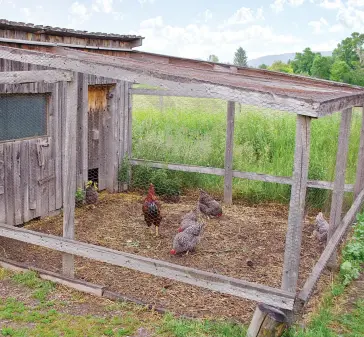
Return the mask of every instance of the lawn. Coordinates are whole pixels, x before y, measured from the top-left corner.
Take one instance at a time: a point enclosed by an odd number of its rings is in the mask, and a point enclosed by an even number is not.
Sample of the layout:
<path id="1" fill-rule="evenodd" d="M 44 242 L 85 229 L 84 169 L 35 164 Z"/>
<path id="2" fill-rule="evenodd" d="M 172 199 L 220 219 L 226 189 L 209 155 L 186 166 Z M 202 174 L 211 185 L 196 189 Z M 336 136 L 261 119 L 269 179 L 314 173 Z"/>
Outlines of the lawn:
<path id="1" fill-rule="evenodd" d="M 139 96 L 135 95 L 133 99 L 133 158 L 223 168 L 224 164 L 226 117 L 226 102 L 214 99 L 163 97 L 163 109 L 158 96 Z M 233 168 L 237 170 L 270 174 L 281 176 L 292 176 L 295 132 L 295 114 L 250 106 L 237 106 L 236 113 L 233 158 Z M 334 175 L 340 114 L 337 113 L 327 117 L 312 120 L 309 179 L 333 181 Z M 234 178 L 233 190 L 235 198 L 240 198 L 255 202 L 270 201 L 289 202 L 290 186 L 238 179 Z M 193 188 L 197 186 L 222 193 L 224 178 L 211 175 L 176 172 L 168 172 L 169 177 L 179 184 L 180 188 Z M 356 163 L 359 144 L 361 113 L 359 109 L 355 109 L 353 113 L 346 183 L 353 183 L 355 179 Z M 317 207 L 325 206 L 329 196 L 328 190 L 309 189 L 308 204 Z M 134 175 L 139 185 L 149 179 L 144 169 L 134 168 Z"/>

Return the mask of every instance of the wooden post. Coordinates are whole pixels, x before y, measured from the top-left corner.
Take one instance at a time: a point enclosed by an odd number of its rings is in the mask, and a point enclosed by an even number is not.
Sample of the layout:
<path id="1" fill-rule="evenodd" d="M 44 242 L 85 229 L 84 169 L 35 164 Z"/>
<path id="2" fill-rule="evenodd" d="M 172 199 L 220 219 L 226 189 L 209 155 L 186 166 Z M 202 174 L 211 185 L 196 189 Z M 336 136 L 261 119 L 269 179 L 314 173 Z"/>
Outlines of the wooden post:
<path id="1" fill-rule="evenodd" d="M 297 114 L 296 139 L 293 176 L 293 182 L 291 190 L 291 195 L 287 230 L 286 239 L 283 270 L 282 281 L 282 289 L 292 292 L 296 291 L 299 270 L 300 254 L 302 235 L 302 228 L 306 194 L 308 175 L 310 144 L 310 126 L 311 118 Z"/>
<path id="2" fill-rule="evenodd" d="M 73 81 L 67 83 L 66 96 L 66 106 L 64 123 L 64 139 L 63 162 L 63 201 L 64 205 L 63 212 L 63 237 L 71 239 L 74 239 L 74 226 L 75 204 L 76 178 L 76 140 L 77 106 L 77 100 L 78 96 L 77 83 L 78 83 L 77 76 L 75 76 Z M 62 265 L 63 269 L 63 274 L 69 277 L 74 277 L 74 256 L 69 254 L 63 254 L 63 261 Z"/>
<path id="3" fill-rule="evenodd" d="M 232 192 L 233 170 L 233 154 L 234 132 L 234 128 L 235 106 L 235 102 L 231 101 L 228 101 L 227 108 L 227 115 L 226 136 L 226 140 L 225 163 L 224 186 L 224 202 L 227 204 L 232 204 Z"/>
<path id="4" fill-rule="evenodd" d="M 291 189 L 291 196 L 285 247 L 284 262 L 282 280 L 282 289 L 295 293 L 297 284 L 300 258 L 300 254 L 302 235 L 302 227 L 306 193 L 308 176 L 309 157 L 310 145 L 310 128 L 311 118 L 306 116 L 297 115 L 296 130 L 296 138 L 294 162 L 293 175 L 293 181 Z M 258 337 L 266 314 L 257 307 L 248 330 L 248 337 Z M 291 312 L 288 318 L 288 322 L 291 323 L 293 316 Z"/>
<path id="5" fill-rule="evenodd" d="M 260 303 L 257 308 L 252 319 L 250 326 L 247 332 L 247 337 L 278 337 L 282 336 L 284 331 L 286 327 L 287 318 L 285 314 L 280 310 L 276 308 Z"/>
<path id="6" fill-rule="evenodd" d="M 352 113 L 352 109 L 350 108 L 342 111 L 340 127 L 339 134 L 337 156 L 336 160 L 335 177 L 334 186 L 332 196 L 330 215 L 329 227 L 328 236 L 328 241 L 332 236 L 334 232 L 335 232 L 341 221 L 342 208 L 343 204 L 344 197 L 345 177 L 347 162 L 349 141 Z M 337 251 L 335 251 L 332 255 L 328 265 L 332 268 L 335 267 L 336 263 Z"/>
<path id="7" fill-rule="evenodd" d="M 364 187 L 364 105 L 363 103 L 362 110 L 362 122 L 360 138 L 360 144 L 358 156 L 357 165 L 356 178 L 354 188 L 354 201 Z"/>

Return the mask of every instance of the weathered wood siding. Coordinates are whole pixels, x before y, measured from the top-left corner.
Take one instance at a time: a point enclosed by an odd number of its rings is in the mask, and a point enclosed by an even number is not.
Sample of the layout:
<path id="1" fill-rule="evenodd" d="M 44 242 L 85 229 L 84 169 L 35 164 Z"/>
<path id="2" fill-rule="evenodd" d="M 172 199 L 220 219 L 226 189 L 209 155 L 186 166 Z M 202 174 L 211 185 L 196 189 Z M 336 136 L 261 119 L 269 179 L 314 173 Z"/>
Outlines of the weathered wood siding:
<path id="1" fill-rule="evenodd" d="M 64 141 L 64 112 L 66 105 L 65 83 L 61 82 L 56 84 L 42 84 L 0 85 L 0 93 L 49 93 L 47 116 L 48 131 L 46 136 L 20 140 L 0 142 L 0 221 L 13 225 L 18 225 L 38 217 L 46 216 L 56 210 L 61 209 L 63 205 L 62 188 L 62 145 Z M 124 95 L 126 91 L 114 89 L 126 84 L 114 80 L 79 74 L 78 88 L 77 131 L 77 161 L 76 176 L 77 186 L 83 187 L 88 175 L 89 163 L 97 163 L 99 169 L 100 189 L 107 188 L 111 191 L 117 191 L 117 170 L 121 157 L 123 131 L 119 129 L 123 114 L 123 106 L 117 103 L 128 99 L 117 95 Z M 88 126 L 88 112 L 89 108 L 88 97 L 88 84 L 113 84 L 109 89 L 114 93 L 113 98 L 106 96 L 103 103 L 107 113 L 100 120 L 102 124 L 100 135 L 103 139 L 99 152 L 92 151 L 92 143 L 89 147 Z M 26 64 L 0 59 L 0 71 L 42 70 L 44 67 Z M 107 163 L 112 163 L 111 167 L 107 167 Z M 117 132 L 116 138 L 113 133 Z"/>

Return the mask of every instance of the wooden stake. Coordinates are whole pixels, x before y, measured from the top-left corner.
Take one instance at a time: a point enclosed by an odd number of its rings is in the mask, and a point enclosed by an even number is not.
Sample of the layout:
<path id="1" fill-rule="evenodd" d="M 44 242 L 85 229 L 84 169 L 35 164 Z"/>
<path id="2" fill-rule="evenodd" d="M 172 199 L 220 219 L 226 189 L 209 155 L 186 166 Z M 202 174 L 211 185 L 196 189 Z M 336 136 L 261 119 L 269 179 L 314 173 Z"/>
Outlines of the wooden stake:
<path id="1" fill-rule="evenodd" d="M 364 105 L 363 103 L 362 110 L 362 122 L 360 138 L 360 144 L 358 158 L 357 165 L 356 178 L 354 188 L 354 201 L 364 187 Z"/>
<path id="2" fill-rule="evenodd" d="M 352 108 L 343 110 L 341 117 L 341 121 L 339 134 L 337 156 L 336 161 L 335 176 L 334 187 L 332 195 L 331 207 L 330 214 L 330 224 L 328 234 L 328 240 L 330 239 L 338 227 L 341 221 L 341 216 L 344 197 L 345 176 L 347 163 L 349 140 L 351 123 L 352 113 Z M 332 269 L 336 264 L 337 251 L 334 251 L 329 262 L 329 265 Z"/>
<path id="3" fill-rule="evenodd" d="M 66 98 L 67 100 L 65 113 L 64 136 L 63 167 L 63 201 L 64 205 L 63 222 L 63 237 L 70 239 L 74 239 L 74 226 L 75 204 L 76 180 L 76 135 L 77 113 L 77 99 L 78 95 L 77 84 L 77 75 L 72 82 L 67 83 Z M 74 277 L 74 256 L 69 254 L 63 254 L 63 275 L 70 277 Z"/>
<path id="4" fill-rule="evenodd" d="M 296 139 L 296 143 L 294 163 L 293 180 L 291 191 L 291 195 L 286 240 L 282 281 L 282 289 L 292 292 L 296 291 L 299 270 L 300 254 L 302 235 L 302 229 L 308 174 L 309 159 L 310 143 L 310 124 L 311 120 L 308 116 L 297 115 Z"/>
<path id="5" fill-rule="evenodd" d="M 235 102 L 230 101 L 228 102 L 227 115 L 226 138 L 225 164 L 224 185 L 224 202 L 227 204 L 232 204 L 232 192 L 233 170 L 233 154 L 234 132 L 234 128 L 235 106 Z"/>

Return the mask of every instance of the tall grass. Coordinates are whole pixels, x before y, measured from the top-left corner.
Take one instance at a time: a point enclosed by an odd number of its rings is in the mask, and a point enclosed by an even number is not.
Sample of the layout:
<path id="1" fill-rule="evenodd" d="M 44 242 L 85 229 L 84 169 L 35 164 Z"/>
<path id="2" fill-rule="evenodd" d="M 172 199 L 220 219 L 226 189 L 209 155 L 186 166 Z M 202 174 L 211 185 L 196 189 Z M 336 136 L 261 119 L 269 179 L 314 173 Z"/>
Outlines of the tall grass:
<path id="1" fill-rule="evenodd" d="M 224 168 L 226 120 L 226 102 L 215 99 L 177 98 L 164 97 L 163 109 L 161 109 L 159 98 L 151 96 L 133 96 L 133 157 L 149 160 Z M 248 106 L 237 106 L 235 125 L 233 160 L 233 168 L 237 170 L 271 174 L 281 176 L 292 176 L 296 123 L 295 114 Z M 312 120 L 309 179 L 325 180 L 332 181 L 334 177 L 340 114 L 336 113 L 328 117 Z M 258 202 L 270 200 L 288 202 L 290 195 L 290 186 L 238 179 L 234 179 L 233 196 Z M 169 177 L 179 180 L 183 188 L 200 187 L 221 192 L 223 187 L 223 177 L 191 173 L 169 172 Z M 352 125 L 346 182 L 354 183 L 359 140 L 361 117 L 360 111 L 354 111 Z M 322 207 L 328 199 L 329 192 L 324 190 L 310 189 L 308 195 L 309 202 L 314 206 Z M 145 175 L 143 169 L 134 168 L 134 175 Z"/>

